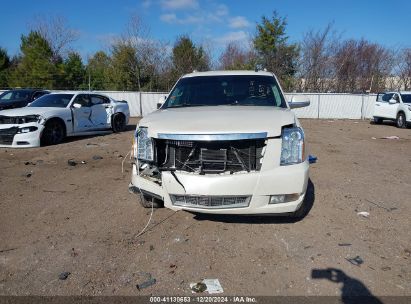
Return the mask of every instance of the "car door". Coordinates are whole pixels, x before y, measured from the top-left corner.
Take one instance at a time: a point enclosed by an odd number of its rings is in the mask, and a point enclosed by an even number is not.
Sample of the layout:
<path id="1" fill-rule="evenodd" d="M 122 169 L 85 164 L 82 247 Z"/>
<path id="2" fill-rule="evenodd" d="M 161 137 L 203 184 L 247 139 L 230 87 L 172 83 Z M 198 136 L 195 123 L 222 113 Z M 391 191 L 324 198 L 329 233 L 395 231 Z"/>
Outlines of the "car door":
<path id="1" fill-rule="evenodd" d="M 105 96 L 96 94 L 90 94 L 91 108 L 91 116 L 90 118 L 93 124 L 96 129 L 106 129 L 110 127 L 111 123 L 110 118 L 111 120 L 112 111 L 113 107 L 112 106 L 109 98 Z"/>
<path id="2" fill-rule="evenodd" d="M 379 95 L 378 94 L 377 99 L 375 104 L 374 113 L 373 117 L 378 117 L 382 118 L 391 119 L 390 114 L 390 107 L 389 100 L 393 97 L 394 93 L 387 93 Z"/>
<path id="3" fill-rule="evenodd" d="M 396 119 L 398 108 L 400 105 L 400 97 L 398 93 L 394 93 L 391 99 L 393 99 L 397 102 L 394 104 L 393 104 L 389 102 L 388 101 L 386 109 L 387 117 L 391 119 Z"/>
<path id="4" fill-rule="evenodd" d="M 94 126 L 91 120 L 91 107 L 90 98 L 88 94 L 78 94 L 73 101 L 71 108 L 72 113 L 73 117 L 74 132 L 79 133 L 88 131 L 93 130 Z"/>

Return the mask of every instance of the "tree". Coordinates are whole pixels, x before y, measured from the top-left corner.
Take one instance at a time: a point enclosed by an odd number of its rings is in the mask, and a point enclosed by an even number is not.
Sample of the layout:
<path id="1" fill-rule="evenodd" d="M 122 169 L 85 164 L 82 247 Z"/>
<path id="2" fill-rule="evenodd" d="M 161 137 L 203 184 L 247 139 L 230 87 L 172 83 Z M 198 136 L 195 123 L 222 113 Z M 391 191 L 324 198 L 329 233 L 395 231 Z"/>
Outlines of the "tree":
<path id="1" fill-rule="evenodd" d="M 399 71 L 400 84 L 403 88 L 405 90 L 410 90 L 411 88 L 411 48 L 407 48 L 401 51 L 399 58 L 400 58 L 399 69 L 398 73 Z"/>
<path id="2" fill-rule="evenodd" d="M 64 17 L 60 16 L 49 17 L 45 16 L 37 16 L 34 20 L 31 25 L 32 30 L 38 33 L 46 40 L 47 40 L 52 50 L 54 63 L 61 63 L 62 59 L 66 56 L 69 51 L 70 44 L 77 40 L 79 36 L 78 32 L 69 26 L 67 21 Z"/>
<path id="3" fill-rule="evenodd" d="M 350 39 L 342 42 L 337 45 L 334 56 L 335 90 L 339 92 L 377 92 L 385 89 L 386 79 L 390 74 L 392 67 L 392 55 L 384 47 L 374 43 L 371 43 L 363 39 L 359 40 Z"/>
<path id="4" fill-rule="evenodd" d="M 78 53 L 74 52 L 70 52 L 65 60 L 63 65 L 64 77 L 63 85 L 65 89 L 70 89 L 75 90 L 80 89 L 85 87 L 85 68 L 82 61 L 81 57 Z"/>
<path id="5" fill-rule="evenodd" d="M 130 44 L 120 41 L 112 46 L 112 52 L 110 72 L 110 78 L 112 83 L 115 90 L 120 90 L 124 91 L 129 90 L 139 90 L 139 82 L 136 76 L 136 71 L 133 69 L 138 66 L 135 50 Z"/>
<path id="6" fill-rule="evenodd" d="M 111 85 L 110 80 L 110 73 L 109 69 L 111 64 L 111 59 L 106 53 L 102 51 L 97 51 L 88 61 L 87 68 L 86 68 L 90 81 L 90 89 L 95 90 L 104 90 L 113 89 L 113 85 Z"/>
<path id="7" fill-rule="evenodd" d="M 297 66 L 297 61 L 299 53 L 298 44 L 288 44 L 288 37 L 285 32 L 287 23 L 286 19 L 278 16 L 277 12 L 274 11 L 271 20 L 263 16 L 260 24 L 256 25 L 257 32 L 253 40 L 254 47 L 259 57 L 259 63 L 269 70 L 275 73 L 286 89 L 290 89 L 292 86 L 292 79 L 296 72 Z"/>
<path id="8" fill-rule="evenodd" d="M 335 37 L 332 36 L 332 26 L 330 23 L 324 30 L 315 32 L 312 30 L 306 33 L 301 43 L 301 54 L 299 70 L 300 76 L 303 82 L 302 89 L 309 92 L 324 92 L 331 89 L 333 74 L 332 63 L 334 46 L 336 41 Z"/>
<path id="9" fill-rule="evenodd" d="M 51 89 L 54 88 L 55 82 L 59 75 L 57 69 L 52 60 L 53 58 L 53 53 L 48 41 L 43 38 L 38 32 L 32 31 L 26 36 L 21 36 L 21 58 L 16 68 L 13 72 L 10 79 L 10 83 L 12 86 L 33 87 L 42 87 Z"/>
<path id="10" fill-rule="evenodd" d="M 172 51 L 172 58 L 174 74 L 175 74 L 177 78 L 187 73 L 193 72 L 193 70 L 204 71 L 210 69 L 210 59 L 208 55 L 201 46 L 198 48 L 188 36 L 180 36 L 176 41 Z"/>
<path id="11" fill-rule="evenodd" d="M 240 70 L 244 69 L 247 70 L 254 69 L 255 67 L 256 60 L 254 52 L 250 50 L 245 50 L 239 46 L 239 44 L 234 42 L 230 42 L 226 47 L 222 54 L 220 56 L 219 60 L 220 68 L 224 70 Z"/>
<path id="12" fill-rule="evenodd" d="M 4 88 L 8 87 L 8 70 L 10 66 L 10 59 L 8 55 L 6 50 L 0 47 L 0 88 Z"/>

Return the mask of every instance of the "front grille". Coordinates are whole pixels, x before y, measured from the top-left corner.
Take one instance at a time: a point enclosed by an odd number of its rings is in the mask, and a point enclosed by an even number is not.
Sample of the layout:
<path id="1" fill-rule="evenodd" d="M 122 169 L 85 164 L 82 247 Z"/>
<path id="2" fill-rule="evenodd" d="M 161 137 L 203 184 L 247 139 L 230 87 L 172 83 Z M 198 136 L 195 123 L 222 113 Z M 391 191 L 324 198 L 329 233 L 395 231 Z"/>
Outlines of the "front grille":
<path id="1" fill-rule="evenodd" d="M 171 200 L 173 205 L 183 207 L 189 207 L 207 209 L 235 208 L 248 207 L 252 196 L 207 196 L 185 195 L 170 195 Z"/>
<path id="2" fill-rule="evenodd" d="M 12 128 L 4 129 L 0 129 L 0 144 L 6 145 L 10 145 L 13 143 L 14 137 L 17 133 L 18 129 L 18 127 L 14 127 Z"/>
<path id="3" fill-rule="evenodd" d="M 202 141 L 191 141 L 171 140 L 155 139 L 155 146 L 157 166 L 162 170 L 178 170 L 197 173 L 199 174 L 228 172 L 233 173 L 243 171 L 249 172 L 252 171 L 259 171 L 261 167 L 261 162 L 265 141 L 264 139 L 250 140 L 214 141 L 210 142 Z"/>

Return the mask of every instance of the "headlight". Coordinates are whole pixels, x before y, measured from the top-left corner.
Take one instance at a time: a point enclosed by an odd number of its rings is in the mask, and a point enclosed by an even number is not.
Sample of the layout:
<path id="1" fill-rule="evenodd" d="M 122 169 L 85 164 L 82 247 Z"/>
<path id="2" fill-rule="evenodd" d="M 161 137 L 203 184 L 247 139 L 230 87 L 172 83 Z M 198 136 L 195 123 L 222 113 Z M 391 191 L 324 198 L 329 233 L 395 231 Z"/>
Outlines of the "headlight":
<path id="1" fill-rule="evenodd" d="M 297 164 L 303 162 L 305 158 L 304 151 L 304 131 L 300 128 L 296 127 L 294 128 L 284 128 L 282 134 L 282 143 L 281 158 L 280 165 L 286 165 Z"/>
<path id="2" fill-rule="evenodd" d="M 27 116 L 19 117 L 17 118 L 17 122 L 18 124 L 22 124 L 36 122 L 40 124 L 44 124 L 45 120 L 41 115 L 29 115 Z"/>
<path id="3" fill-rule="evenodd" d="M 148 135 L 148 129 L 145 127 L 139 127 L 136 132 L 135 136 L 137 139 L 137 158 L 143 160 L 153 161 L 153 144 L 152 140 Z"/>

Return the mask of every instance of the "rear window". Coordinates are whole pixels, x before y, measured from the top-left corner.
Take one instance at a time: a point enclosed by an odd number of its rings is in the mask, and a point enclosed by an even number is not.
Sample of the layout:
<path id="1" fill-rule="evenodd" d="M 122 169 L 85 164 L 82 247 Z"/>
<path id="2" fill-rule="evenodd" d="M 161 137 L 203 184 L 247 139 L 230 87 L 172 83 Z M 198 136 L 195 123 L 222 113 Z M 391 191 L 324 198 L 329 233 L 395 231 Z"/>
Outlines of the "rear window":
<path id="1" fill-rule="evenodd" d="M 401 94 L 402 101 L 405 103 L 411 104 L 411 94 Z"/>

